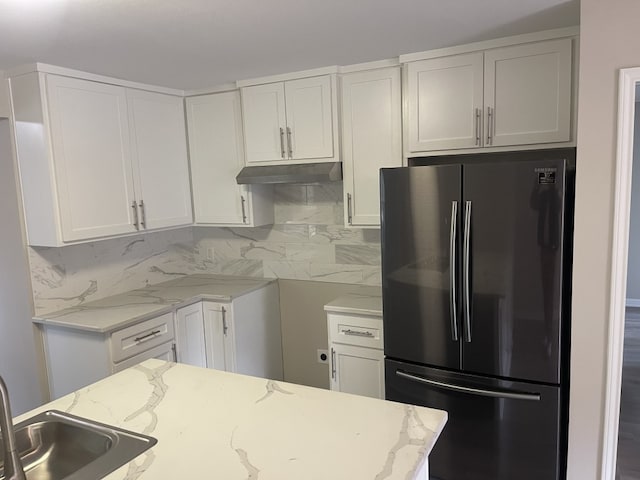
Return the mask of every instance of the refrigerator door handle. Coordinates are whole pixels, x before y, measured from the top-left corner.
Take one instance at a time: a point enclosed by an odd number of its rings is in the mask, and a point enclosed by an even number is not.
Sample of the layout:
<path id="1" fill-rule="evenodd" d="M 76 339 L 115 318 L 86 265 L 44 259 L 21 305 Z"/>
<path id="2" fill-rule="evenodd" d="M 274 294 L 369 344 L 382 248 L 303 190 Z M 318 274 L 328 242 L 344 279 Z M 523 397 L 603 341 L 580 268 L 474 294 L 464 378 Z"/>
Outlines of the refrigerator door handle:
<path id="1" fill-rule="evenodd" d="M 456 272 L 456 267 L 457 221 L 458 201 L 452 201 L 451 212 L 451 220 L 449 253 L 450 263 L 449 267 L 450 271 L 450 315 L 452 339 L 454 342 L 458 341 L 457 312 L 457 294 L 456 287 L 457 283 Z"/>
<path id="2" fill-rule="evenodd" d="M 403 378 L 430 386 L 447 390 L 474 395 L 497 398 L 533 401 L 540 401 L 541 397 L 539 393 L 504 390 L 488 390 L 441 382 L 410 374 L 401 370 L 396 370 L 396 375 Z"/>
<path id="3" fill-rule="evenodd" d="M 464 230 L 463 249 L 463 311 L 465 331 L 464 333 L 466 342 L 470 343 L 472 340 L 471 324 L 470 301 L 470 246 L 472 201 L 466 201 Z"/>

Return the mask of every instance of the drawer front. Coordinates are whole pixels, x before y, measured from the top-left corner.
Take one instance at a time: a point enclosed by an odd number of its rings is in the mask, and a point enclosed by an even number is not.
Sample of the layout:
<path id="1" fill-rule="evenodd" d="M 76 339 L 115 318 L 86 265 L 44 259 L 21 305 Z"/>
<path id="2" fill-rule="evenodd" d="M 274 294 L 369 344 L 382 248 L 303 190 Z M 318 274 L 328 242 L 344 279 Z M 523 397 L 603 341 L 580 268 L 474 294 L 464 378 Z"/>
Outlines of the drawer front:
<path id="1" fill-rule="evenodd" d="M 330 342 L 344 344 L 360 346 L 379 349 L 383 349 L 383 329 L 382 318 L 378 317 L 350 315 L 328 313 L 328 324 L 329 338 Z"/>
<path id="2" fill-rule="evenodd" d="M 116 373 L 123 370 L 131 367 L 151 358 L 172 362 L 176 361 L 175 360 L 174 342 L 169 342 L 150 349 L 138 355 L 129 358 L 119 363 L 112 365 L 112 373 Z"/>
<path id="3" fill-rule="evenodd" d="M 128 358 L 146 351 L 154 347 L 173 340 L 174 338 L 174 313 L 170 312 L 155 318 L 150 319 L 121 330 L 115 331 L 111 336 L 111 342 L 112 362 L 116 363 Z"/>

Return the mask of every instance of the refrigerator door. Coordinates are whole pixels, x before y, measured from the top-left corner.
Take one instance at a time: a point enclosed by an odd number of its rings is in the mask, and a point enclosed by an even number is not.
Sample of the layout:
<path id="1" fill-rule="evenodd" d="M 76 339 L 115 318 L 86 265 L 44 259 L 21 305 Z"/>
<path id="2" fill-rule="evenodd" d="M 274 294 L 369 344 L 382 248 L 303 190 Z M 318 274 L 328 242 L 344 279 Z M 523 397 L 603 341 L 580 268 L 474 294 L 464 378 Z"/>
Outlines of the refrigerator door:
<path id="1" fill-rule="evenodd" d="M 419 363 L 460 369 L 459 281 L 458 260 L 460 252 L 458 240 L 460 229 L 461 165 L 450 165 L 388 169 L 381 169 L 381 224 L 384 326 L 384 355 Z"/>
<path id="2" fill-rule="evenodd" d="M 442 480 L 555 480 L 559 478 L 559 418 L 560 404 L 559 387 L 491 379 L 473 375 L 444 371 L 389 360 L 385 362 L 386 373 L 386 399 L 448 411 L 449 419 L 429 458 L 430 479 Z"/>
<path id="3" fill-rule="evenodd" d="M 562 159 L 481 164 L 463 164 L 464 231 L 462 256 L 463 326 L 464 333 L 462 365 L 465 372 L 556 384 L 560 383 L 563 257 L 565 198 L 565 163 Z"/>

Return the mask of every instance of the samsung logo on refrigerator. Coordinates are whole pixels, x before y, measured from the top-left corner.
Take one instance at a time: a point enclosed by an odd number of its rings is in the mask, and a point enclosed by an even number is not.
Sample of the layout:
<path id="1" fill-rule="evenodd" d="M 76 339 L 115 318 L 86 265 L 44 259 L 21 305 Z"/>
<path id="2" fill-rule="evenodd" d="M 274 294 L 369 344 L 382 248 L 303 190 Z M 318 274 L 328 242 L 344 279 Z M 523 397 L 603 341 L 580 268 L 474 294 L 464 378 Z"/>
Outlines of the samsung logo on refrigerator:
<path id="1" fill-rule="evenodd" d="M 534 170 L 538 176 L 538 184 L 556 184 L 556 176 L 557 168 L 549 167 L 543 168 L 535 168 Z"/>

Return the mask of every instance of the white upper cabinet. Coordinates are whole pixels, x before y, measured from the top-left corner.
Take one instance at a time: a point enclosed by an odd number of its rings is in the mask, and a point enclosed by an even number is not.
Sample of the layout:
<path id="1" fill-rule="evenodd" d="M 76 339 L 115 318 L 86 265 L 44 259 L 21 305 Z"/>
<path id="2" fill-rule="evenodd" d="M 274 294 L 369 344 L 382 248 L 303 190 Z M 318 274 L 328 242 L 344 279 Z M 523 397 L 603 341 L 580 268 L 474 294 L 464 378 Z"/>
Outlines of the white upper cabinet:
<path id="1" fill-rule="evenodd" d="M 572 54 L 572 38 L 562 38 L 491 49 L 483 51 L 416 61 L 408 64 L 407 124 L 408 152 L 418 152 L 570 142 L 571 138 Z"/>
<path id="2" fill-rule="evenodd" d="M 266 163 L 274 164 L 310 161 L 337 161 L 337 135 L 336 131 L 337 121 L 336 79 L 335 75 L 322 75 L 305 78 L 245 87 L 241 89 L 247 165 Z"/>
<path id="3" fill-rule="evenodd" d="M 69 241 L 134 232 L 135 200 L 126 99 L 126 90 L 122 87 L 57 76 L 48 76 L 46 81 L 51 138 L 54 159 L 55 181 L 59 206 L 62 240 Z M 32 160 L 23 156 L 31 153 L 31 148 L 19 142 L 29 125 L 16 119 L 16 133 L 19 143 L 18 154 L 22 165 Z M 47 175 L 46 171 L 31 171 L 28 175 Z M 20 170 L 24 180 L 27 171 Z M 20 108 L 20 98 L 14 98 Z M 40 197 L 41 203 L 48 200 Z M 39 194 L 28 190 L 28 194 Z"/>
<path id="4" fill-rule="evenodd" d="M 192 223 L 190 189 L 183 102 L 182 97 L 142 91 L 100 82 L 40 72 L 30 72 L 10 78 L 16 145 L 29 245 L 57 246 L 145 230 L 180 226 Z"/>
<path id="5" fill-rule="evenodd" d="M 561 142 L 570 140 L 571 82 L 571 39 L 563 39 L 489 50 L 485 54 L 485 88 L 484 99 L 488 129 L 485 136 L 488 146 L 503 146 L 539 143 Z"/>
<path id="6" fill-rule="evenodd" d="M 192 224 L 191 196 L 187 152 L 183 99 L 180 97 L 145 91 L 129 89 L 127 93 L 132 139 L 133 166 L 135 172 L 137 199 L 144 228 L 155 229 Z"/>
<path id="7" fill-rule="evenodd" d="M 244 118 L 247 163 L 271 162 L 285 159 L 287 154 L 285 145 L 286 127 L 285 100 L 284 83 L 274 83 L 249 87 L 242 89 L 242 102 Z"/>
<path id="8" fill-rule="evenodd" d="M 269 187 L 237 185 L 236 176 L 244 165 L 244 158 L 240 96 L 238 91 L 220 93 L 186 98 L 186 103 L 195 223 L 201 225 L 254 226 L 273 223 L 273 208 Z"/>
<path id="9" fill-rule="evenodd" d="M 333 157 L 332 103 L 331 98 L 331 85 L 329 76 L 321 76 L 289 81 L 285 83 L 285 93 L 287 124 L 286 131 L 286 142 L 288 157 L 295 160 Z"/>
<path id="10" fill-rule="evenodd" d="M 408 106 L 409 138 L 409 151 L 458 149 L 480 146 L 479 122 L 483 101 L 483 52 L 473 53 L 433 59 L 410 63 L 408 67 L 408 95 L 410 100 Z"/>
<path id="11" fill-rule="evenodd" d="M 341 77 L 342 133 L 345 219 L 347 226 L 380 226 L 379 168 L 402 166 L 402 136 L 401 89 L 400 66 L 346 74 Z"/>

